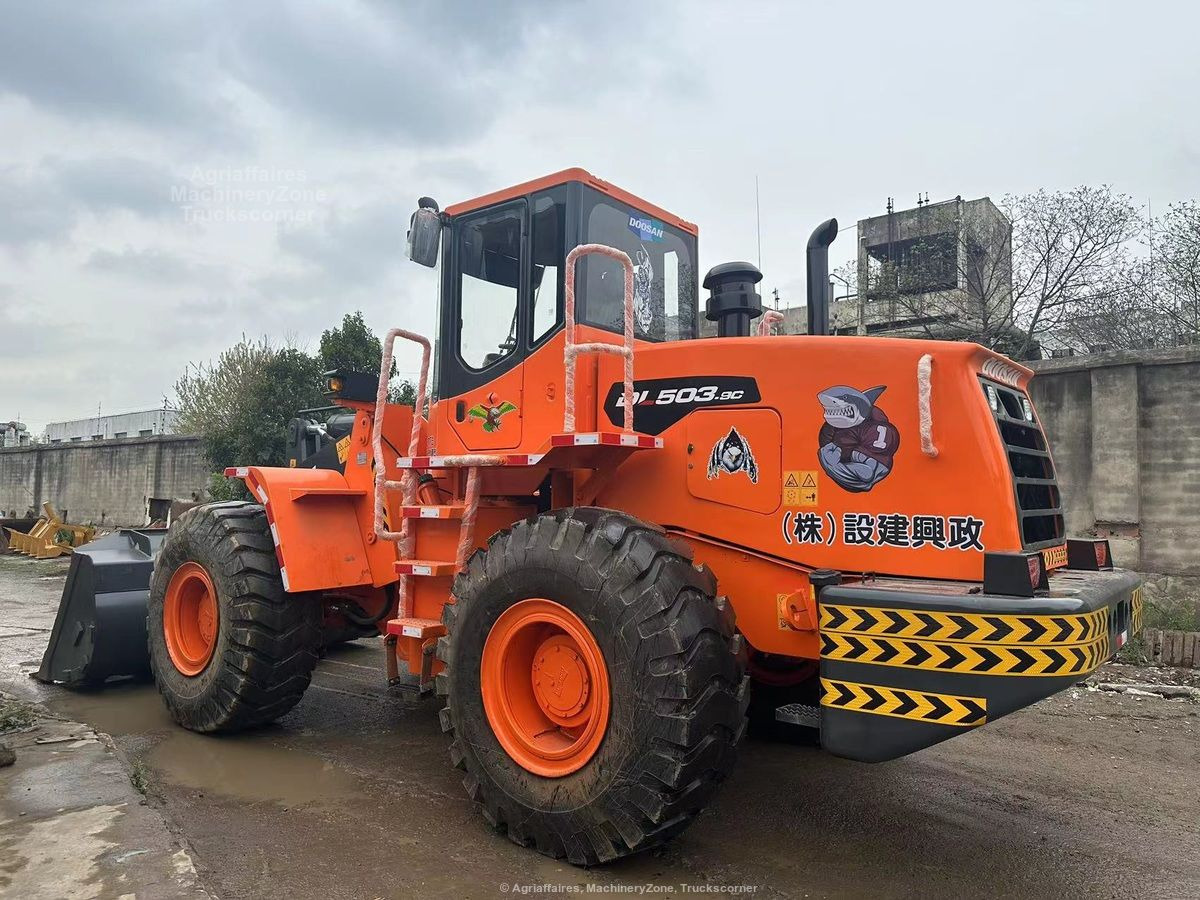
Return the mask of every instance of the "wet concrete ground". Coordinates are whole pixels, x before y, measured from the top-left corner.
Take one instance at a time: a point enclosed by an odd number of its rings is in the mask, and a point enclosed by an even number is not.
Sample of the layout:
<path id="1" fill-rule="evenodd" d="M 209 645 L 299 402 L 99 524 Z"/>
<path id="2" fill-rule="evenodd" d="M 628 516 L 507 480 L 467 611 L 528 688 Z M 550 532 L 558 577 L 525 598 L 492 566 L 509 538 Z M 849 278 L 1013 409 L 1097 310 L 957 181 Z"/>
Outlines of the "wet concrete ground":
<path id="1" fill-rule="evenodd" d="M 110 733 L 129 760 L 144 764 L 151 799 L 190 845 L 202 883 L 220 897 L 491 897 L 515 886 L 554 885 L 559 893 L 626 887 L 702 885 L 753 886 L 757 897 L 1200 896 L 1200 707 L 1193 703 L 1073 690 L 973 733 L 893 763 L 869 766 L 838 760 L 809 747 L 747 741 L 734 776 L 692 828 L 664 850 L 588 872 L 549 860 L 495 835 L 466 799 L 438 728 L 436 701 L 413 701 L 383 687 L 381 648 L 367 640 L 338 649 L 322 662 L 301 705 L 274 726 L 236 737 L 203 737 L 173 727 L 152 685 L 124 685 L 84 694 L 38 687 L 23 675 L 38 662 L 54 613 L 65 567 L 0 564 L 0 687 L 37 697 L 54 711 Z"/>

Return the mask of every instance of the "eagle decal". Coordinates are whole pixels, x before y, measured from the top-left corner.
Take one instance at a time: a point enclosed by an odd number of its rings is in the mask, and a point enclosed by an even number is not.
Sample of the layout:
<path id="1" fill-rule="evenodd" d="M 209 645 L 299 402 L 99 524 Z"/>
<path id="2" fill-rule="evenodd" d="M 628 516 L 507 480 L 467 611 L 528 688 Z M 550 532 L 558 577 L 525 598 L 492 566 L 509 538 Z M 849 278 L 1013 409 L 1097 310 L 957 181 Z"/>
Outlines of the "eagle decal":
<path id="1" fill-rule="evenodd" d="M 481 403 L 470 408 L 467 413 L 469 418 L 482 420 L 484 432 L 491 433 L 499 430 L 501 426 L 501 418 L 505 415 L 518 409 L 512 402 L 505 401 L 493 406 L 486 406 Z"/>

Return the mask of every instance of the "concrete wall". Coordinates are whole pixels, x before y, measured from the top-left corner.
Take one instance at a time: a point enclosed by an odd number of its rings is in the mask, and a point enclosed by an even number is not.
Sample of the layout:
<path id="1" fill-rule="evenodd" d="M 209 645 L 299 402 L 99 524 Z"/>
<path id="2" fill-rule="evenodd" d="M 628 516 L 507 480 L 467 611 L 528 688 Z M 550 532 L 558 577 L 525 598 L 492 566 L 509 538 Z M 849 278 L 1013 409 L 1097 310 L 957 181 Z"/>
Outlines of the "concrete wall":
<path id="1" fill-rule="evenodd" d="M 1183 349 L 1119 352 L 1029 363 L 1037 372 L 1030 390 L 1051 443 L 1064 502 L 1068 534 L 1109 537 L 1117 563 L 1146 572 L 1174 575 L 1200 575 L 1200 349 Z"/>
<path id="2" fill-rule="evenodd" d="M 112 525 L 137 525 L 145 523 L 148 499 L 190 498 L 205 490 L 209 472 L 197 438 L 185 436 L 158 436 L 118 440 L 0 449 L 0 511 L 15 510 L 20 513 L 48 499 L 60 512 L 65 511 L 73 522 Z"/>

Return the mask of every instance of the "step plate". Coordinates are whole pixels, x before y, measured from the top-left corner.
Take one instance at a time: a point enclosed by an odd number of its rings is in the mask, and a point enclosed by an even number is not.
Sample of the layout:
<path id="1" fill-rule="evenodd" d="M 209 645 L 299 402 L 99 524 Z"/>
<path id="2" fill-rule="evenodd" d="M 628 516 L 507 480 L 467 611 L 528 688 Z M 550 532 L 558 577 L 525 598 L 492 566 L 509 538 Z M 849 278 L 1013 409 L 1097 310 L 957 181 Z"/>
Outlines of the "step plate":
<path id="1" fill-rule="evenodd" d="M 454 575 L 457 567 L 454 562 L 419 560 L 409 560 L 395 563 L 395 570 L 398 574 L 403 575 L 434 577 Z"/>
<path id="2" fill-rule="evenodd" d="M 818 707 L 795 703 L 777 707 L 775 714 L 776 721 L 811 728 L 820 728 L 820 711 Z"/>
<path id="3" fill-rule="evenodd" d="M 411 638 L 423 639 L 429 636 L 438 636 L 445 633 L 445 627 L 439 620 L 410 617 L 388 620 L 386 627 L 387 634 Z"/>

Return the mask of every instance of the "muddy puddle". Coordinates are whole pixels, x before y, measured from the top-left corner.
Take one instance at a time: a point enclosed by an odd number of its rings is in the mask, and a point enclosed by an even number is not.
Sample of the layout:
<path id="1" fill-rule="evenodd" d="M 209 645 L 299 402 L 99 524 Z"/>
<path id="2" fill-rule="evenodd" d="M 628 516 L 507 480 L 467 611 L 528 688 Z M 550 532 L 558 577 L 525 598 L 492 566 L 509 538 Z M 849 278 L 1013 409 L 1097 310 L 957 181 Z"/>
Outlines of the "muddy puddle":
<path id="1" fill-rule="evenodd" d="M 275 743 L 267 733 L 223 736 L 199 735 L 178 728 L 146 755 L 145 762 L 158 776 L 175 785 L 247 801 L 270 801 L 289 806 L 348 798 L 361 793 L 356 781 L 350 775 L 315 755 Z"/>
<path id="2" fill-rule="evenodd" d="M 56 691 L 54 696 L 47 700 L 47 706 L 55 713 L 90 725 L 100 731 L 116 736 L 151 733 L 175 728 L 155 686 L 151 683 L 131 683 L 112 684 L 98 691 Z"/>
<path id="3" fill-rule="evenodd" d="M 150 737 L 154 745 L 140 758 L 151 771 L 151 780 L 210 794 L 251 801 L 266 801 L 292 806 L 351 797 L 360 792 L 353 778 L 321 758 L 296 747 L 284 746 L 287 733 L 271 728 L 242 735 L 199 735 L 181 728 L 172 721 L 153 684 L 119 684 L 94 692 L 62 693 L 47 703 L 54 712 L 119 738 L 132 735 Z"/>

